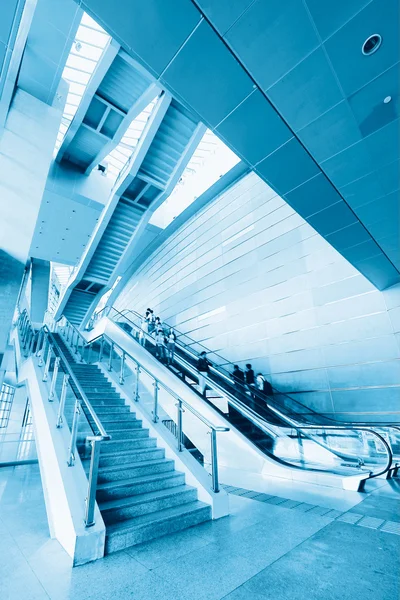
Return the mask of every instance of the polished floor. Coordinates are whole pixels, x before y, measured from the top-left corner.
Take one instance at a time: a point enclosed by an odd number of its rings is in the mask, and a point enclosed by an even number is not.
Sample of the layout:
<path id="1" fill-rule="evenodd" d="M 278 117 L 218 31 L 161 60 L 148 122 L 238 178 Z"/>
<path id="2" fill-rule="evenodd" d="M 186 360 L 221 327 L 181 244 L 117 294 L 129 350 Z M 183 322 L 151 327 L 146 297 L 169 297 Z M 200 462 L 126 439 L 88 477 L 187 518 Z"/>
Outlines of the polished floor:
<path id="1" fill-rule="evenodd" d="M 357 519 L 345 517 L 353 513 L 392 522 L 400 523 L 398 481 L 380 482 L 366 494 L 357 496 L 358 502 L 350 502 L 352 508 L 343 508 L 342 516 L 349 522 L 318 514 L 313 508 L 304 512 L 275 504 L 231 494 L 232 516 L 111 555 L 100 561 L 72 569 L 70 560 L 57 541 L 50 539 L 48 530 L 38 465 L 0 468 L 0 599 L 5 600 L 88 600 L 94 598 L 105 600 L 263 600 L 275 598 L 286 600 L 399 600 L 400 535 L 372 527 L 353 524 Z"/>

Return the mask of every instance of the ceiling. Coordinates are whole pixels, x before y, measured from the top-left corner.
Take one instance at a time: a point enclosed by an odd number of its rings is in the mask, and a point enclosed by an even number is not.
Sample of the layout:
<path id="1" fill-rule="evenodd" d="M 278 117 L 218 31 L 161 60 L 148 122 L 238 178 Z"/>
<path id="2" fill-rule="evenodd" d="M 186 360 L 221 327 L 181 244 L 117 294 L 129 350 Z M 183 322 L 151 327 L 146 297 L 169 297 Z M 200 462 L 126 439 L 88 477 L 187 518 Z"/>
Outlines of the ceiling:
<path id="1" fill-rule="evenodd" d="M 174 0 L 174 10 L 163 0 L 118 0 L 116 4 L 97 0 L 84 0 L 80 4 L 124 49 L 181 102 L 189 108 L 346 258 L 381 290 L 400 281 L 399 223 L 399 98 L 398 0 L 324 0 L 268 0 Z M 382 44 L 376 52 L 367 56 L 362 53 L 362 45 L 369 36 L 377 33 L 382 36 Z"/>

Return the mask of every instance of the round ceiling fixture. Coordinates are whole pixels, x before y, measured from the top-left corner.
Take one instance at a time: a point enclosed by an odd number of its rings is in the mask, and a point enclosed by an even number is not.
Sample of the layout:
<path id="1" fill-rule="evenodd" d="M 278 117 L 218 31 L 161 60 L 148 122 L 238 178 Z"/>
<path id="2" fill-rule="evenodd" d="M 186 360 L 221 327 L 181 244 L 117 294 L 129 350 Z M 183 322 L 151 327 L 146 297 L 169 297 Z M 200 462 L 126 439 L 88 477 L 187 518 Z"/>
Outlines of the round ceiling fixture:
<path id="1" fill-rule="evenodd" d="M 366 39 L 362 46 L 362 53 L 367 56 L 371 55 L 377 51 L 380 47 L 382 43 L 382 37 L 378 34 L 373 34 Z"/>
<path id="2" fill-rule="evenodd" d="M 392 99 L 392 97 L 390 96 L 386 96 L 383 101 L 386 104 L 390 103 Z"/>

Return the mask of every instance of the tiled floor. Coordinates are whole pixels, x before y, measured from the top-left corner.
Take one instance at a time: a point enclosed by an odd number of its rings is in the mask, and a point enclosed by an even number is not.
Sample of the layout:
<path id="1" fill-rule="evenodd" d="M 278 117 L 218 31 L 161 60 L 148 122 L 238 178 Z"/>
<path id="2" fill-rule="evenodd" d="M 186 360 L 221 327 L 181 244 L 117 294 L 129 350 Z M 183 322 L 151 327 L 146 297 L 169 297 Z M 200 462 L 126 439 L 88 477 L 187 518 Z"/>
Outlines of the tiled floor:
<path id="1" fill-rule="evenodd" d="M 367 527 L 358 527 L 311 511 L 301 512 L 282 506 L 231 495 L 232 516 L 108 556 L 97 562 L 72 569 L 70 560 L 58 543 L 49 537 L 38 465 L 0 469 L 0 600 L 126 600 L 265 600 L 275 598 L 286 600 L 357 600 L 396 600 L 399 596 L 399 536 Z M 368 496 L 351 512 L 392 521 L 397 509 L 397 491 L 387 486 Z M 368 512 L 381 504 L 384 514 L 380 517 Z"/>

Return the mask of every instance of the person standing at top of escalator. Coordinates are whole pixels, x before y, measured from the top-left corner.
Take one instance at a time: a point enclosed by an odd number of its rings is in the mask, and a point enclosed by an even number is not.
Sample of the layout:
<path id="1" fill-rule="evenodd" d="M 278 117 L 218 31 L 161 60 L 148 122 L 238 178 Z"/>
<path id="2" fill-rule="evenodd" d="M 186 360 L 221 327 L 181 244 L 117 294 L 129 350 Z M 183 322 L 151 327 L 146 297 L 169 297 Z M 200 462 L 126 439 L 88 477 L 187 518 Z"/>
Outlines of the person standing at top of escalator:
<path id="1" fill-rule="evenodd" d="M 148 323 L 148 329 L 150 334 L 153 333 L 155 326 L 155 321 L 154 312 L 152 309 L 148 309 L 149 312 L 148 313 L 147 318 L 146 316 Z"/>
<path id="2" fill-rule="evenodd" d="M 207 386 L 205 378 L 209 375 L 209 368 L 210 364 L 206 357 L 206 351 L 201 351 L 197 364 L 197 369 L 199 373 L 198 381 L 200 389 L 201 394 L 206 398 L 206 388 Z"/>
<path id="3" fill-rule="evenodd" d="M 256 409 L 255 402 L 255 396 L 254 392 L 256 388 L 255 381 L 255 376 L 253 368 L 252 370 L 252 366 L 249 362 L 246 366 L 246 369 L 244 373 L 245 380 L 246 386 L 248 390 L 247 394 L 250 396 L 249 403 L 250 408 L 254 410 Z"/>

